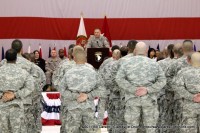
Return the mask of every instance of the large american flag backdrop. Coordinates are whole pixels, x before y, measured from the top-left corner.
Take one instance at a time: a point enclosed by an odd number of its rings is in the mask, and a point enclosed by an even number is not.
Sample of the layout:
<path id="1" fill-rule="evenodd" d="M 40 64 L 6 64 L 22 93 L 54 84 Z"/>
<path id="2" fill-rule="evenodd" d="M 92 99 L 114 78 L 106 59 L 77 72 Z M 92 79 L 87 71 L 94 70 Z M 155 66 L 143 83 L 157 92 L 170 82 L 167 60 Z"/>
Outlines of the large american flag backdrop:
<path id="1" fill-rule="evenodd" d="M 152 47 L 155 47 L 159 44 L 162 50 L 167 44 L 179 42 L 185 39 L 192 39 L 199 51 L 200 35 L 200 0 L 42 0 L 38 1 L 28 0 L 0 0 L 0 46 L 2 46 L 6 49 L 8 49 L 12 40 L 16 38 L 22 39 L 24 46 L 24 50 L 26 53 L 30 44 L 32 51 L 39 48 L 39 44 L 41 44 L 44 58 L 48 57 L 48 48 L 56 46 L 57 49 L 65 47 L 68 47 L 69 44 L 74 43 L 77 35 L 80 18 L 80 14 L 83 13 L 86 30 L 88 36 L 93 33 L 94 28 L 102 28 L 104 16 L 106 15 L 108 19 L 108 23 L 113 45 L 126 45 L 127 41 L 131 39 L 142 40 Z"/>

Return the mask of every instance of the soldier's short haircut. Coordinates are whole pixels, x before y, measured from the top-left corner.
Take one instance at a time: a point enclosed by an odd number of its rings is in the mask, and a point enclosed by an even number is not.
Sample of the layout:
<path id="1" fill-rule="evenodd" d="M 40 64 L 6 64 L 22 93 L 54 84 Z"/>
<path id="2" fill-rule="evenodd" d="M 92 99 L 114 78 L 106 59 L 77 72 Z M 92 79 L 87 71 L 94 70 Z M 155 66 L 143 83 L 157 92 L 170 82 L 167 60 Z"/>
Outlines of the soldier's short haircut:
<path id="1" fill-rule="evenodd" d="M 75 60 L 79 62 L 82 61 L 86 61 L 86 55 L 85 51 L 80 51 L 78 52 L 77 52 L 74 54 Z"/>
<path id="2" fill-rule="evenodd" d="M 185 40 L 184 39 L 183 44 L 187 42 L 189 42 L 193 44 L 192 40 Z"/>
<path id="3" fill-rule="evenodd" d="M 97 30 L 101 31 L 100 32 L 102 31 L 98 28 L 95 28 L 94 31 Z"/>
<path id="4" fill-rule="evenodd" d="M 30 53 L 29 56 L 30 56 L 30 60 L 31 62 L 35 62 L 35 57 L 34 53 Z"/>
<path id="5" fill-rule="evenodd" d="M 184 51 L 189 51 L 187 52 L 193 51 L 193 42 L 190 40 L 184 40 L 183 43 L 183 47 Z"/>
<path id="6" fill-rule="evenodd" d="M 130 40 L 127 45 L 127 46 L 129 50 L 129 52 L 133 53 L 132 52 L 134 51 L 135 47 L 138 42 L 135 40 Z"/>
<path id="7" fill-rule="evenodd" d="M 176 44 L 175 44 L 173 48 L 173 52 L 177 54 L 181 57 L 183 55 L 183 51 L 182 44 L 178 43 Z"/>
<path id="8" fill-rule="evenodd" d="M 73 54 L 74 54 L 80 51 L 84 51 L 84 48 L 78 45 L 74 47 L 73 50 Z"/>
<path id="9" fill-rule="evenodd" d="M 70 48 L 68 52 L 68 54 L 73 60 L 73 48 Z"/>
<path id="10" fill-rule="evenodd" d="M 75 46 L 75 44 L 70 44 L 68 48 L 69 49 L 76 47 Z"/>
<path id="11" fill-rule="evenodd" d="M 112 49 L 112 52 L 117 49 L 119 50 L 121 48 L 117 45 L 113 45 L 115 46 L 112 46 L 111 51 Z"/>
<path id="12" fill-rule="evenodd" d="M 23 46 L 22 42 L 19 40 L 17 39 L 13 41 L 11 45 L 11 48 L 16 50 L 18 54 L 20 52 Z"/>
<path id="13" fill-rule="evenodd" d="M 14 49 L 9 49 L 8 51 L 7 49 L 5 56 L 6 60 L 10 62 L 18 60 L 17 59 L 17 51 Z"/>
<path id="14" fill-rule="evenodd" d="M 121 54 L 122 57 L 127 55 L 128 51 L 128 50 L 127 46 L 123 46 L 120 48 Z"/>
<path id="15" fill-rule="evenodd" d="M 64 49 L 59 49 L 59 54 L 60 52 L 60 51 L 64 51 Z"/>
<path id="16" fill-rule="evenodd" d="M 118 60 L 121 56 L 121 54 L 120 50 L 117 49 L 113 51 L 112 56 L 113 57 L 118 58 Z"/>
<path id="17" fill-rule="evenodd" d="M 28 53 L 23 53 L 22 55 L 25 59 L 30 60 L 30 54 Z"/>
<path id="18" fill-rule="evenodd" d="M 174 44 L 169 44 L 167 47 L 167 52 L 170 57 L 170 58 L 174 58 L 174 55 L 173 50 Z"/>

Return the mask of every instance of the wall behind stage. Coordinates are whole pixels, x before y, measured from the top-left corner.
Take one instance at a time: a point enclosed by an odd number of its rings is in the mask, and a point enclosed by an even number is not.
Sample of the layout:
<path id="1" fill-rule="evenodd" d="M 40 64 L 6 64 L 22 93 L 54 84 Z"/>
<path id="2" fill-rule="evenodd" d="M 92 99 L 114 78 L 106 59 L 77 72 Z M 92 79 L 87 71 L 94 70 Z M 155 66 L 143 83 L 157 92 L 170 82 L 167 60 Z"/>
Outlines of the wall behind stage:
<path id="1" fill-rule="evenodd" d="M 193 39 L 198 51 L 200 48 L 199 44 L 200 42 L 200 7 L 199 9 L 200 1 L 198 0 L 169 0 L 165 1 L 157 0 L 103 0 L 100 1 L 96 0 L 86 0 L 82 1 L 78 0 L 58 0 L 60 1 L 50 0 L 35 1 L 29 0 L 8 0 L 4 1 L 0 1 L 0 46 L 4 46 L 5 50 L 9 48 L 13 39 L 17 38 L 22 40 L 24 44 L 24 52 L 27 52 L 28 46 L 31 45 L 31 51 L 39 48 L 39 44 L 41 44 L 44 58 L 48 58 L 48 51 L 49 47 L 63 48 L 64 46 L 68 47 L 70 43 L 75 43 L 77 33 L 80 19 L 81 12 L 83 11 L 86 30 L 88 36 L 93 33 L 94 28 L 102 28 L 104 15 L 106 15 L 108 19 L 108 23 L 112 39 L 113 45 L 126 45 L 127 41 L 131 39 L 141 40 L 155 48 L 159 44 L 160 48 L 162 49 L 170 43 L 182 42 L 183 39 Z M 1 49 L 0 54 L 1 56 Z"/>

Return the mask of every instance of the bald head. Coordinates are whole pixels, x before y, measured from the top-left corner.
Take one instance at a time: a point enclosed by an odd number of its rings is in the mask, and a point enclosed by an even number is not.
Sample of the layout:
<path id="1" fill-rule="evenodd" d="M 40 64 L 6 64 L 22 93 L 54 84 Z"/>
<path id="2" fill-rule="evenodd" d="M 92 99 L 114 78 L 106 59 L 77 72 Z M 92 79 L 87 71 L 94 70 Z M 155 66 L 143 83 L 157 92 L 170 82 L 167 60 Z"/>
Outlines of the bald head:
<path id="1" fill-rule="evenodd" d="M 182 46 L 184 46 L 180 43 L 176 43 L 178 44 L 175 44 L 173 48 L 173 53 L 174 51 L 175 56 L 181 57 L 183 55 L 183 51 Z"/>
<path id="2" fill-rule="evenodd" d="M 135 55 L 145 55 L 146 57 L 148 50 L 148 49 L 147 45 L 143 42 L 138 42 L 136 45 L 134 52 Z"/>
<path id="3" fill-rule="evenodd" d="M 74 61 L 78 64 L 85 64 L 86 62 L 86 55 L 85 51 L 78 51 L 80 52 L 76 52 L 74 55 Z"/>
<path id="4" fill-rule="evenodd" d="M 113 51 L 112 55 L 113 59 L 118 60 L 121 56 L 121 54 L 120 50 L 117 49 Z"/>
<path id="5" fill-rule="evenodd" d="M 192 54 L 191 59 L 191 65 L 194 67 L 200 67 L 200 53 L 198 52 L 196 52 Z"/>
<path id="6" fill-rule="evenodd" d="M 185 40 L 183 43 L 183 51 L 185 55 L 189 54 L 189 53 L 193 52 L 193 42 L 190 40 Z"/>

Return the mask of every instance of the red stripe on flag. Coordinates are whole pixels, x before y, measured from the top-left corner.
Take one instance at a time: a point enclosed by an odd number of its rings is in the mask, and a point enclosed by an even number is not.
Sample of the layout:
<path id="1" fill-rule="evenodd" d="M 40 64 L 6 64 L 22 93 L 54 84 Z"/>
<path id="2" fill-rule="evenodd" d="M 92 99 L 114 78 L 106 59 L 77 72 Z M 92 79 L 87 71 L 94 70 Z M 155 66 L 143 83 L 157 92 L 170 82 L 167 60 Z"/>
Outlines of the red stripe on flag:
<path id="1" fill-rule="evenodd" d="M 61 125 L 61 121 L 60 120 L 56 120 L 52 119 L 47 120 L 43 118 L 41 118 L 42 125 L 45 126 L 59 125 Z"/>
<path id="2" fill-rule="evenodd" d="M 47 97 L 50 99 L 59 99 L 60 97 L 60 93 L 46 93 Z"/>
<path id="3" fill-rule="evenodd" d="M 117 19 L 113 18 L 108 18 L 108 23 L 111 36 L 112 40 L 128 40 L 132 39 L 143 40 L 152 40 L 173 39 L 200 39 L 200 18 L 121 18 Z M 0 17 L 0 39 L 24 38 L 35 39 L 44 39 L 67 40 L 75 40 L 77 34 L 79 23 L 80 18 L 50 18 L 28 17 Z M 102 27 L 103 19 L 88 19 L 84 18 L 87 35 L 93 34 L 93 30 L 98 27 L 98 28 Z"/>

